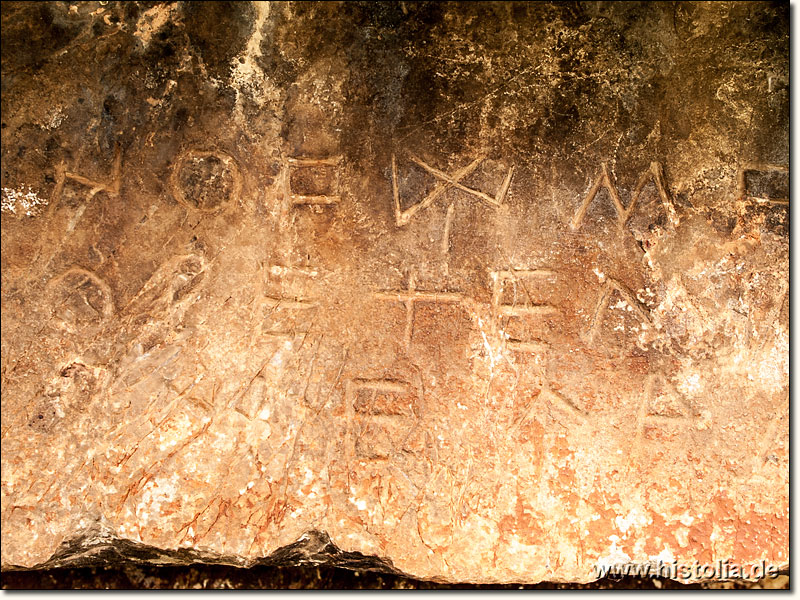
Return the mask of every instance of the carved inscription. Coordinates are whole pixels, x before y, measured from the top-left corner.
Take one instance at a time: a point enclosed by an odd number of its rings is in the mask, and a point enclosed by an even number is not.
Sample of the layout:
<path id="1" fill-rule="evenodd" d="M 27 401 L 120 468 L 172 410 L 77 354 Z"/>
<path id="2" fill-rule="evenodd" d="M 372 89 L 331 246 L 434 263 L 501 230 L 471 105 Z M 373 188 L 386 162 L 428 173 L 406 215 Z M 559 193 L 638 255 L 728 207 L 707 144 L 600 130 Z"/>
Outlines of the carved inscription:
<path id="1" fill-rule="evenodd" d="M 56 188 L 54 196 L 57 200 L 63 191 L 63 187 L 66 181 L 73 181 L 89 188 L 89 197 L 93 198 L 97 193 L 104 192 L 115 196 L 119 194 L 121 186 L 121 174 L 122 152 L 120 145 L 116 144 L 115 149 L 110 180 L 105 182 L 95 180 L 64 169 L 63 167 L 58 170 Z"/>
<path id="2" fill-rule="evenodd" d="M 359 570 L 382 568 L 426 581 L 481 584 L 581 582 L 663 563 L 740 566 L 743 573 L 787 568 L 790 458 L 789 314 L 788 3 L 489 3 L 154 2 L 14 2 L 3 5 L 2 234 L 2 570 L 36 570 L 138 549 L 140 561 L 251 564 L 328 561 Z M 707 569 L 672 569 L 671 579 L 731 579 Z"/>
<path id="3" fill-rule="evenodd" d="M 789 206 L 789 167 L 778 165 L 749 165 L 739 170 L 739 187 L 740 197 L 749 199 L 759 202 L 785 206 Z"/>
<path id="4" fill-rule="evenodd" d="M 340 167 L 341 157 L 334 157 L 325 159 L 288 158 L 284 174 L 284 182 L 285 194 L 293 205 L 330 205 L 339 203 L 341 199 L 340 190 Z"/>
<path id="5" fill-rule="evenodd" d="M 553 389 L 549 385 L 545 385 L 542 390 L 540 396 L 547 403 L 549 412 L 554 419 L 559 422 L 571 422 L 581 424 L 585 422 L 586 418 L 586 412 L 580 408 L 567 396 Z"/>
<path id="6" fill-rule="evenodd" d="M 212 214 L 222 211 L 226 206 L 237 203 L 242 190 L 242 177 L 238 166 L 232 157 L 222 152 L 191 149 L 178 156 L 173 168 L 170 180 L 170 186 L 174 197 L 181 204 L 192 210 Z"/>
<path id="7" fill-rule="evenodd" d="M 254 308 L 266 317 L 259 325 L 260 334 L 270 337 L 286 340 L 293 340 L 295 335 L 308 333 L 307 317 L 311 316 L 314 309 L 318 308 L 318 301 L 304 292 L 307 282 L 316 276 L 316 271 L 312 269 L 288 267 L 272 265 L 267 274 L 268 281 L 258 290 Z"/>
<path id="8" fill-rule="evenodd" d="M 509 168 L 494 196 L 466 185 L 461 182 L 476 170 L 487 157 L 482 154 L 462 168 L 457 170 L 453 174 L 449 174 L 428 164 L 416 156 L 411 155 L 410 160 L 437 180 L 436 186 L 418 202 L 403 210 L 401 205 L 400 184 L 396 157 L 392 155 L 392 176 L 393 206 L 396 226 L 401 227 L 408 224 L 415 215 L 427 208 L 450 189 L 457 189 L 470 195 L 495 208 L 499 207 L 503 204 L 510 186 L 514 171 L 514 167 Z M 449 250 L 450 244 L 449 240 L 454 216 L 456 211 L 455 205 L 451 203 L 448 207 L 442 238 L 441 247 L 445 255 Z"/>
<path id="9" fill-rule="evenodd" d="M 646 384 L 646 394 L 647 402 L 645 414 L 647 421 L 656 424 L 672 424 L 678 421 L 684 421 L 691 418 L 693 409 L 690 402 L 675 387 L 665 376 L 653 373 L 649 375 Z"/>
<path id="10" fill-rule="evenodd" d="M 610 308 L 612 299 L 616 297 L 621 301 L 620 308 L 635 315 L 646 326 L 651 323 L 649 311 L 623 283 L 613 278 L 607 278 L 604 284 L 598 301 L 596 305 L 595 310 L 588 333 L 588 343 L 595 343 L 598 339 L 601 328 Z"/>
<path id="11" fill-rule="evenodd" d="M 404 290 L 388 291 L 381 291 L 374 294 L 378 300 L 401 302 L 406 307 L 406 323 L 404 335 L 404 342 L 406 349 L 410 349 L 413 335 L 415 308 L 415 303 L 422 302 L 461 303 L 464 299 L 463 295 L 458 293 L 422 291 L 417 290 L 414 276 L 409 276 L 408 289 Z"/>
<path id="12" fill-rule="evenodd" d="M 374 461 L 382 461 L 388 459 L 395 452 L 401 449 L 409 434 L 418 415 L 418 393 L 409 383 L 390 379 L 356 379 L 346 382 L 346 416 L 348 432 L 347 445 L 351 455 L 363 460 Z"/>
<path id="13" fill-rule="evenodd" d="M 551 278 L 555 275 L 554 271 L 546 269 L 516 269 L 495 271 L 490 272 L 492 283 L 492 304 L 495 330 L 500 334 L 503 319 L 517 318 L 532 319 L 543 318 L 558 314 L 559 310 L 555 305 L 534 303 L 524 281 L 528 280 L 528 285 L 539 285 L 541 280 Z M 515 351 L 541 353 L 547 348 L 547 343 L 541 340 L 523 340 L 511 338 L 501 334 L 506 341 L 506 348 Z M 504 296 L 509 283 L 514 287 L 513 301 L 509 302 Z M 517 296 L 521 297 L 520 302 L 516 301 Z"/>
<path id="14" fill-rule="evenodd" d="M 66 207 L 65 213 L 69 216 L 63 230 L 53 229 L 44 233 L 41 242 L 42 253 L 29 270 L 29 277 L 32 281 L 46 273 L 53 260 L 62 250 L 65 243 L 78 226 L 89 205 L 83 198 L 85 187 L 89 188 L 88 200 L 92 200 L 98 193 L 105 193 L 111 196 L 120 195 L 122 176 L 122 150 L 118 143 L 115 148 L 110 177 L 105 181 L 96 180 L 68 170 L 64 164 L 58 165 L 55 170 L 55 186 L 53 192 L 53 199 L 46 211 L 53 217 L 61 206 Z M 29 206 L 31 216 L 41 214 L 42 204 Z M 80 194 L 75 194 L 68 183 L 77 184 L 81 189 Z M 6 211 L 5 198 L 3 212 Z"/>
<path id="15" fill-rule="evenodd" d="M 509 188 L 514 168 L 510 168 L 503 182 L 494 197 L 485 193 L 462 184 L 460 180 L 467 176 L 459 173 L 457 178 L 452 177 L 442 171 L 427 164 L 419 158 L 412 156 L 410 160 L 442 182 L 467 193 L 493 206 L 497 207 L 501 205 Z M 480 157 L 481 162 L 485 157 Z"/>
<path id="16" fill-rule="evenodd" d="M 703 429 L 707 427 L 707 423 L 696 418 L 696 410 L 690 401 L 673 384 L 666 376 L 654 372 L 649 374 L 645 382 L 643 397 L 637 418 L 636 444 L 634 450 L 635 455 L 641 453 L 643 440 L 664 435 L 672 435 L 686 433 L 690 428 Z"/>
<path id="17" fill-rule="evenodd" d="M 112 293 L 108 285 L 97 275 L 80 267 L 72 267 L 49 282 L 48 286 L 51 296 L 54 316 L 63 327 L 70 329 L 87 327 L 100 321 L 112 315 L 114 311 L 114 306 Z"/>
<path id="18" fill-rule="evenodd" d="M 265 403 L 268 397 L 269 387 L 266 379 L 263 375 L 263 367 L 256 375 L 234 399 L 232 406 L 235 410 L 251 421 L 257 417 L 266 420 L 269 416 L 269 412 L 264 412 Z"/>
<path id="19" fill-rule="evenodd" d="M 652 180 L 655 186 L 668 219 L 669 224 L 674 227 L 678 222 L 673 203 L 664 181 L 663 169 L 660 163 L 652 162 L 648 170 L 641 175 L 633 192 L 631 200 L 627 208 L 622 202 L 613 175 L 609 170 L 606 162 L 602 164 L 601 173 L 595 181 L 586 197 L 572 219 L 571 224 L 572 229 L 578 229 L 583 223 L 588 209 L 602 188 L 606 189 L 617 215 L 617 225 L 621 231 L 636 209 L 644 188 L 648 181 Z"/>

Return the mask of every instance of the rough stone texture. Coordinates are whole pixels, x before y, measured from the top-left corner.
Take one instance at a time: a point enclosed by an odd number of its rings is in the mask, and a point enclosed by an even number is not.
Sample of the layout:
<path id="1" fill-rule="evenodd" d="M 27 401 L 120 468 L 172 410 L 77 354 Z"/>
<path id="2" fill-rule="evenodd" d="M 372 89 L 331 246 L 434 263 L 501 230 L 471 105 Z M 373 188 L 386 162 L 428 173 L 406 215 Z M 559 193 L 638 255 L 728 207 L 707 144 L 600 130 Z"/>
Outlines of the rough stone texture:
<path id="1" fill-rule="evenodd" d="M 324 566 L 290 566 L 274 567 L 260 565 L 244 568 L 222 565 L 161 565 L 124 563 L 109 567 L 75 567 L 56 569 L 3 571 L 0 575 L 0 587 L 5 590 L 34 589 L 335 589 L 538 589 L 674 589 L 682 590 L 703 589 L 790 589 L 790 578 L 788 574 L 755 581 L 739 580 L 724 581 L 714 580 L 685 584 L 669 579 L 631 577 L 604 579 L 586 583 L 485 584 L 457 583 L 445 583 L 417 580 L 390 573 Z"/>
<path id="2" fill-rule="evenodd" d="M 788 4 L 744 3 L 439 4 L 435 3 L 8 3 L 2 5 L 2 561 L 3 569 L 108 560 L 121 553 L 157 562 L 325 562 L 386 569 L 441 581 L 498 582 L 591 581 L 596 565 L 663 560 L 788 564 Z"/>

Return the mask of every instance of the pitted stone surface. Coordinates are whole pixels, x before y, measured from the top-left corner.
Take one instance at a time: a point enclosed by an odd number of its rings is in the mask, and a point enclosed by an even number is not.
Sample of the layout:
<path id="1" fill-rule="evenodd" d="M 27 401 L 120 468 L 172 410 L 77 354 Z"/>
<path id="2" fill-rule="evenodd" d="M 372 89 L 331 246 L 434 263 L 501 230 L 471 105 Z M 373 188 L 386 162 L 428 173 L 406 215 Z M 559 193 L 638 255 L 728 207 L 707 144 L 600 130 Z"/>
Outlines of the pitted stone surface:
<path id="1" fill-rule="evenodd" d="M 4 569 L 87 560 L 101 547 L 158 561 L 205 560 L 245 565 L 268 557 L 384 566 L 420 578 L 477 582 L 591 581 L 598 566 L 656 561 L 788 564 L 788 123 L 788 5 L 760 3 L 468 3 L 8 3 L 2 5 L 2 564 Z"/>

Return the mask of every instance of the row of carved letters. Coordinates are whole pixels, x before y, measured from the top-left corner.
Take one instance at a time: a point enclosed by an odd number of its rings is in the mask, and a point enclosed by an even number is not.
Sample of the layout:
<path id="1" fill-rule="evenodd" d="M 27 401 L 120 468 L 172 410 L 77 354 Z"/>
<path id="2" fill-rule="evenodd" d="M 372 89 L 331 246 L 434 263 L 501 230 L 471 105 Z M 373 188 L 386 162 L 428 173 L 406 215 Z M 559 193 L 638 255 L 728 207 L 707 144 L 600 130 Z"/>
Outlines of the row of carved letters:
<path id="1" fill-rule="evenodd" d="M 419 213 L 430 206 L 448 190 L 457 189 L 495 208 L 502 206 L 508 194 L 515 168 L 509 168 L 494 196 L 461 183 L 485 161 L 487 155 L 480 155 L 463 167 L 450 174 L 434 167 L 414 155 L 409 155 L 409 160 L 435 179 L 436 186 L 420 200 L 404 209 L 401 205 L 400 178 L 398 172 L 397 159 L 393 154 L 391 164 L 392 196 L 395 224 L 399 227 L 406 225 Z M 295 205 L 336 205 L 342 200 L 340 190 L 342 157 L 335 156 L 323 159 L 290 157 L 285 158 L 282 179 L 285 196 Z M 633 191 L 630 203 L 626 206 L 622 201 L 614 177 L 606 163 L 601 163 L 600 172 L 569 223 L 573 229 L 579 228 L 584 221 L 589 207 L 602 189 L 606 190 L 617 215 L 617 222 L 620 229 L 630 219 L 648 182 L 652 181 L 671 225 L 677 222 L 674 205 L 665 181 L 662 164 L 653 161 L 647 170 L 641 174 Z M 120 193 L 122 151 L 116 146 L 110 182 L 97 181 L 60 168 L 57 174 L 58 187 L 67 179 L 89 186 L 92 195 L 102 191 L 112 194 Z M 291 174 L 302 169 L 321 169 L 330 171 L 330 180 L 327 184 L 328 189 L 308 193 L 292 189 Z M 788 173 L 788 168 L 778 165 L 746 165 L 739 170 L 738 184 L 741 197 L 749 196 L 745 173 Z M 180 154 L 173 168 L 174 173 L 188 157 L 215 157 L 238 170 L 237 162 L 227 154 L 217 151 L 204 151 L 191 149 Z M 760 198 L 753 196 L 755 200 L 787 205 L 788 198 Z M 447 211 L 451 216 L 455 207 L 451 203 Z"/>

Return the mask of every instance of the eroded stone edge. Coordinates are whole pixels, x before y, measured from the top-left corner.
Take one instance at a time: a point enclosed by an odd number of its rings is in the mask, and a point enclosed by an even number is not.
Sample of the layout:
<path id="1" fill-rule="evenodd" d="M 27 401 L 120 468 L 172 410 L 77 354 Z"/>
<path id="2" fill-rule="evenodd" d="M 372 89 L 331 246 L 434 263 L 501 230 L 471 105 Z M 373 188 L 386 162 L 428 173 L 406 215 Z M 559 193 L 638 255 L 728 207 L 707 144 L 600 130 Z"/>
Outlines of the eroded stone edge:
<path id="1" fill-rule="evenodd" d="M 215 565 L 248 568 L 260 566 L 281 567 L 325 566 L 361 571 L 370 571 L 440 583 L 506 584 L 511 583 L 534 584 L 545 582 L 545 580 L 522 580 L 511 582 L 494 578 L 482 578 L 467 582 L 452 580 L 445 577 L 422 578 L 395 568 L 390 558 L 366 555 L 358 552 L 345 552 L 338 547 L 325 531 L 309 530 L 292 543 L 276 549 L 266 557 L 248 560 L 231 555 L 225 555 L 193 548 L 165 549 L 120 537 L 109 527 L 96 523 L 85 531 L 63 542 L 48 560 L 30 567 L 2 563 L 0 568 L 2 572 L 43 570 L 65 568 L 105 567 L 129 563 L 157 566 Z M 599 580 L 598 575 L 571 579 L 552 578 L 546 582 L 584 584 Z M 672 580 L 686 584 L 707 581 L 722 581 L 722 579 L 680 579 L 676 577 Z M 789 575 L 789 562 L 779 565 L 779 575 Z M 636 567 L 649 564 L 626 562 L 625 565 L 635 572 Z M 744 581 L 756 581 L 756 578 L 743 578 Z"/>

